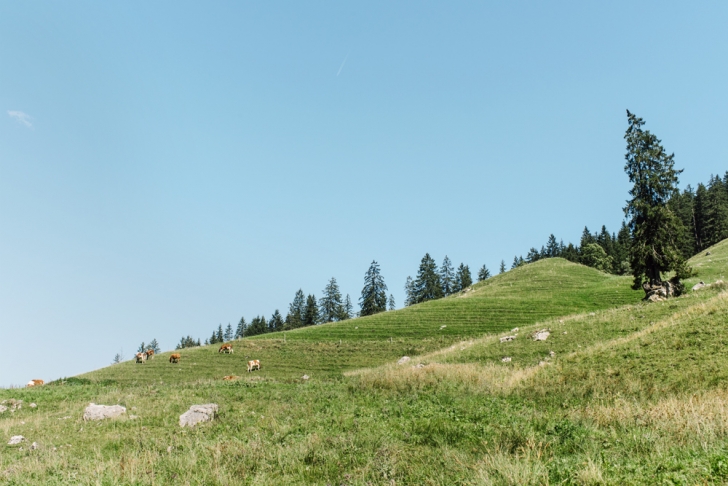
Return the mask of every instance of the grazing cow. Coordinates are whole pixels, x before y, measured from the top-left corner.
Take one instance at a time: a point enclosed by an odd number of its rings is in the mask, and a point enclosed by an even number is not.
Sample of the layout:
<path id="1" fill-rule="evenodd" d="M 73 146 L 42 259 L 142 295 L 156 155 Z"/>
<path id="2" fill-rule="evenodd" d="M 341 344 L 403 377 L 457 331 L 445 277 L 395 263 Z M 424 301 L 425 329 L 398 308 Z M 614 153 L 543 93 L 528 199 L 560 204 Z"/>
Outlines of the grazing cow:
<path id="1" fill-rule="evenodd" d="M 229 375 L 222 378 L 224 379 L 222 380 L 227 381 L 233 381 L 237 379 L 238 379 L 238 377 L 233 375 Z"/>
<path id="2" fill-rule="evenodd" d="M 228 353 L 233 353 L 233 348 L 231 344 L 223 344 L 219 349 L 219 353 L 223 353 L 224 352 L 230 354 Z"/>
<path id="3" fill-rule="evenodd" d="M 169 362 L 172 363 L 178 363 L 181 357 L 181 355 L 177 353 L 173 353 L 175 354 L 170 355 Z"/>
<path id="4" fill-rule="evenodd" d="M 39 386 L 44 384 L 44 380 L 40 379 L 33 379 L 28 382 L 26 386 L 29 387 L 35 386 Z"/>
<path id="5" fill-rule="evenodd" d="M 155 353 L 153 349 L 149 348 L 145 353 L 146 355 L 146 359 L 151 359 L 153 358 Z"/>
<path id="6" fill-rule="evenodd" d="M 146 354 L 142 352 L 139 352 L 135 354 L 136 363 L 145 363 L 147 356 Z"/>
<path id="7" fill-rule="evenodd" d="M 250 372 L 254 370 L 255 369 L 260 370 L 260 361 L 258 360 L 249 360 L 247 366 L 247 371 Z"/>

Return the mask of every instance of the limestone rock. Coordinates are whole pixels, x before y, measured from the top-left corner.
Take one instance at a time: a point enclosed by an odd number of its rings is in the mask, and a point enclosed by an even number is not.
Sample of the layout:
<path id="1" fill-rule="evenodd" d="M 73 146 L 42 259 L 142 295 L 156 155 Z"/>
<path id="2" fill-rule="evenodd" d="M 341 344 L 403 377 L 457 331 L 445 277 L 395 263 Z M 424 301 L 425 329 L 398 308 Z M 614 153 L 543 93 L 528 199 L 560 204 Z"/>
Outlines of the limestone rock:
<path id="1" fill-rule="evenodd" d="M 201 422 L 204 422 L 212 420 L 218 411 L 218 405 L 213 403 L 208 404 L 198 405 L 192 405 L 189 410 L 180 416 L 179 421 L 181 427 L 189 426 L 192 427 Z"/>
<path id="2" fill-rule="evenodd" d="M 417 365 L 412 366 L 412 368 L 416 369 L 420 369 L 426 366 L 422 363 L 418 363 Z"/>
<path id="3" fill-rule="evenodd" d="M 504 363 L 507 363 L 512 361 L 512 358 L 510 357 L 504 357 L 500 360 Z"/>
<path id="4" fill-rule="evenodd" d="M 398 360 L 397 363 L 399 365 L 405 364 L 411 360 L 411 358 L 407 356 L 404 356 Z"/>
<path id="5" fill-rule="evenodd" d="M 515 336 L 505 336 L 500 338 L 500 343 L 503 343 L 512 341 L 517 337 Z"/>
<path id="6" fill-rule="evenodd" d="M 536 341 L 544 341 L 549 337 L 550 333 L 547 329 L 543 329 L 539 331 L 538 331 L 533 335 L 533 339 Z"/>
<path id="7" fill-rule="evenodd" d="M 37 442 L 33 442 L 29 448 L 31 450 L 36 450 L 39 446 Z"/>
<path id="8" fill-rule="evenodd" d="M 306 374 L 305 373 L 302 377 L 302 378 L 304 381 L 310 379 L 310 377 Z"/>
<path id="9" fill-rule="evenodd" d="M 0 405 L 0 414 L 1 414 L 8 410 L 8 409 L 9 408 L 4 405 Z"/>
<path id="10" fill-rule="evenodd" d="M 38 405 L 34 403 L 30 403 L 29 406 L 31 408 L 36 408 L 37 406 Z"/>
<path id="11" fill-rule="evenodd" d="M 26 439 L 21 435 L 16 435 L 18 436 L 12 436 L 9 441 L 8 444 L 9 445 L 16 445 L 21 443 L 21 442 Z"/>
<path id="12" fill-rule="evenodd" d="M 701 281 L 697 284 L 695 284 L 692 288 L 693 291 L 701 289 L 707 286 L 706 285 L 703 281 Z"/>
<path id="13" fill-rule="evenodd" d="M 98 405 L 91 402 L 88 407 L 84 410 L 83 418 L 85 421 L 90 420 L 101 420 L 109 418 L 114 418 L 126 413 L 126 408 L 119 405 L 113 405 L 109 406 L 105 405 Z"/>

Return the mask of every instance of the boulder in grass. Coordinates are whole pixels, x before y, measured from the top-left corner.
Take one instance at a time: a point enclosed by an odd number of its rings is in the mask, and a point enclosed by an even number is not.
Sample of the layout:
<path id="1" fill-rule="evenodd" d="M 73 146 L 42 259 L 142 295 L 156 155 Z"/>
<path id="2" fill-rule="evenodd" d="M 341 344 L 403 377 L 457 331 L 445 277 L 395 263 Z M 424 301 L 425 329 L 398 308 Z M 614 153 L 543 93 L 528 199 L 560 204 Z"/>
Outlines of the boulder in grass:
<path id="1" fill-rule="evenodd" d="M 503 343 L 512 341 L 517 338 L 515 337 L 517 336 L 505 336 L 500 338 L 500 343 Z"/>
<path id="2" fill-rule="evenodd" d="M 21 442 L 26 439 L 21 435 L 16 435 L 18 436 L 12 436 L 9 441 L 8 444 L 9 445 L 16 445 L 21 443 Z"/>
<path id="3" fill-rule="evenodd" d="M 411 359 L 411 358 L 407 356 L 404 356 L 398 360 L 397 363 L 397 364 L 401 365 L 406 363 L 410 361 Z"/>
<path id="4" fill-rule="evenodd" d="M 692 288 L 693 291 L 695 291 L 703 288 L 707 286 L 706 285 L 703 281 L 698 282 L 700 283 L 694 285 Z"/>
<path id="5" fill-rule="evenodd" d="M 201 422 L 204 422 L 212 420 L 216 414 L 219 408 L 217 404 L 211 403 L 210 404 L 192 405 L 189 410 L 180 416 L 179 422 L 181 427 L 187 426 L 192 427 Z"/>
<path id="6" fill-rule="evenodd" d="M 507 363 L 512 361 L 512 358 L 510 357 L 504 357 L 500 360 L 504 363 Z"/>
<path id="7" fill-rule="evenodd" d="M 550 336 L 550 332 L 546 329 L 541 329 L 543 330 L 538 331 L 533 335 L 533 339 L 536 341 L 544 341 Z"/>
<path id="8" fill-rule="evenodd" d="M 91 420 L 101 420 L 109 418 L 114 418 L 126 413 L 126 408 L 120 405 L 98 405 L 91 402 L 89 405 L 84 411 L 83 419 L 86 421 Z"/>

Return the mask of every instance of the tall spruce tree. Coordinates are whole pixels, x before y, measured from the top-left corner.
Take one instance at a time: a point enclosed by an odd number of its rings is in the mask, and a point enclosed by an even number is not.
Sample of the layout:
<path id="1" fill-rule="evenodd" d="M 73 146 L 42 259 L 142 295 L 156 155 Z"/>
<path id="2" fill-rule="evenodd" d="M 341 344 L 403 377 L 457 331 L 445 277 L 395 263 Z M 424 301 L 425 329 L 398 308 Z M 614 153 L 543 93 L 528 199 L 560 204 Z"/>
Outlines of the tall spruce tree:
<path id="1" fill-rule="evenodd" d="M 354 317 L 353 305 L 349 294 L 347 294 L 345 300 L 344 300 L 342 320 L 350 319 Z"/>
<path id="2" fill-rule="evenodd" d="M 306 298 L 301 288 L 296 293 L 294 297 L 293 301 L 289 306 L 289 313 L 290 317 L 288 323 L 291 328 L 297 328 L 303 326 L 303 317 L 305 310 L 306 302 Z"/>
<path id="3" fill-rule="evenodd" d="M 148 345 L 148 349 L 152 349 L 155 353 L 160 353 L 161 351 L 161 349 L 157 340 L 154 338 Z"/>
<path id="4" fill-rule="evenodd" d="M 237 326 L 237 328 L 235 334 L 235 338 L 239 339 L 244 337 L 247 324 L 244 317 L 241 317 L 241 318 Z"/>
<path id="5" fill-rule="evenodd" d="M 683 171 L 674 169 L 674 154 L 668 155 L 657 138 L 647 130 L 643 130 L 644 120 L 627 111 L 629 126 L 624 137 L 627 143 L 626 163 L 625 170 L 633 186 L 629 193 L 631 197 L 624 209 L 632 236 L 630 252 L 630 264 L 634 279 L 633 288 L 640 288 L 644 282 L 652 286 L 661 285 L 663 273 L 675 271 L 674 283 L 679 284 L 679 280 L 687 277 L 690 273 L 678 245 L 682 224 L 668 206 L 668 200 L 677 192 L 678 176 Z"/>
<path id="6" fill-rule="evenodd" d="M 341 294 L 336 280 L 333 276 L 323 291 L 323 295 L 319 302 L 319 307 L 320 317 L 322 322 L 333 322 L 339 320 L 343 303 Z"/>
<path id="7" fill-rule="evenodd" d="M 246 336 L 251 336 L 263 334 L 268 332 L 268 326 L 265 317 L 261 316 L 257 316 L 252 319 L 250 324 L 246 330 Z"/>
<path id="8" fill-rule="evenodd" d="M 224 334 L 224 339 L 225 341 L 229 341 L 233 339 L 234 335 L 234 333 L 231 324 L 229 323 L 226 328 Z"/>
<path id="9" fill-rule="evenodd" d="M 404 288 L 405 292 L 405 300 L 404 304 L 406 308 L 407 307 L 416 303 L 415 298 L 415 287 L 414 280 L 408 275 Z"/>
<path id="10" fill-rule="evenodd" d="M 456 271 L 454 283 L 454 292 L 458 292 L 463 290 L 473 284 L 472 277 L 470 270 L 468 266 L 461 263 Z"/>
<path id="11" fill-rule="evenodd" d="M 380 271 L 379 264 L 373 260 L 365 275 L 364 284 L 359 302 L 360 304 L 360 316 L 372 315 L 381 312 L 386 311 L 387 299 L 386 291 L 388 290 Z"/>
<path id="12" fill-rule="evenodd" d="M 395 310 L 396 309 L 396 305 L 395 300 L 393 294 L 391 294 L 389 295 L 388 304 L 388 310 L 391 311 Z"/>
<path id="13" fill-rule="evenodd" d="M 441 286 L 440 279 L 435 261 L 430 256 L 428 252 L 422 259 L 417 276 L 414 283 L 414 303 L 419 303 L 443 297 L 443 292 Z"/>
<path id="14" fill-rule="evenodd" d="M 486 266 L 485 264 L 479 269 L 478 274 L 478 283 L 487 279 L 491 276 L 490 272 Z"/>
<path id="15" fill-rule="evenodd" d="M 309 326 L 314 325 L 319 323 L 319 310 L 317 302 L 316 296 L 312 294 L 307 296 L 305 310 L 303 318 L 303 326 Z"/>
<path id="16" fill-rule="evenodd" d="M 224 334 L 223 329 L 221 324 L 219 324 L 218 330 L 216 336 L 216 342 L 220 343 L 224 342 Z"/>
<path id="17" fill-rule="evenodd" d="M 560 246 L 557 242 L 555 237 L 552 233 L 548 239 L 546 247 L 545 256 L 549 258 L 560 257 Z"/>
<path id="18" fill-rule="evenodd" d="M 703 205 L 703 228 L 704 239 L 703 243 L 706 248 L 728 238 L 728 189 L 719 176 L 711 176 L 707 188 L 705 201 Z"/>
<path id="19" fill-rule="evenodd" d="M 499 268 L 499 274 L 502 274 L 506 272 L 506 265 L 504 261 L 505 260 L 501 260 L 501 262 Z"/>
<path id="20" fill-rule="evenodd" d="M 444 259 L 440 268 L 440 280 L 442 291 L 444 296 L 448 296 L 453 292 L 454 270 L 452 266 L 451 262 L 447 255 L 446 255 Z"/>
<path id="21" fill-rule="evenodd" d="M 268 322 L 268 332 L 275 332 L 282 331 L 284 327 L 284 320 L 281 314 L 278 309 L 276 309 Z"/>

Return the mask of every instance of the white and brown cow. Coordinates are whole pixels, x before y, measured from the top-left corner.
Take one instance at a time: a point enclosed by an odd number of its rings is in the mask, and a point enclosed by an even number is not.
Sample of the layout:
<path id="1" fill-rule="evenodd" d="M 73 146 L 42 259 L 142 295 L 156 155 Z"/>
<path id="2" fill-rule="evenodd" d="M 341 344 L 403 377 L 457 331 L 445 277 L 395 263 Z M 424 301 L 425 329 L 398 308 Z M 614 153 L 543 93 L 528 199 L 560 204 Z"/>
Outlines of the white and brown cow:
<path id="1" fill-rule="evenodd" d="M 250 372 L 256 369 L 260 371 L 260 361 L 256 359 L 257 360 L 252 360 L 248 361 L 247 367 L 247 371 Z"/>
<path id="2" fill-rule="evenodd" d="M 146 358 L 147 359 L 151 359 L 153 358 L 155 353 L 154 351 L 155 350 L 150 348 L 145 352 Z"/>
<path id="3" fill-rule="evenodd" d="M 229 344 L 224 344 L 220 347 L 218 352 L 221 353 L 225 352 L 226 353 L 231 354 L 229 353 L 233 353 L 233 349 L 232 344 L 227 343 Z"/>
<path id="4" fill-rule="evenodd" d="M 44 384 L 44 380 L 40 379 L 33 379 L 28 382 L 26 386 L 27 387 L 39 386 Z"/>
<path id="5" fill-rule="evenodd" d="M 178 363 L 181 358 L 181 356 L 179 353 L 175 353 L 171 355 L 170 354 L 169 362 L 172 363 Z"/>
<path id="6" fill-rule="evenodd" d="M 145 363 L 147 357 L 146 353 L 141 352 L 137 352 L 139 353 L 136 353 L 135 358 L 136 363 Z"/>

